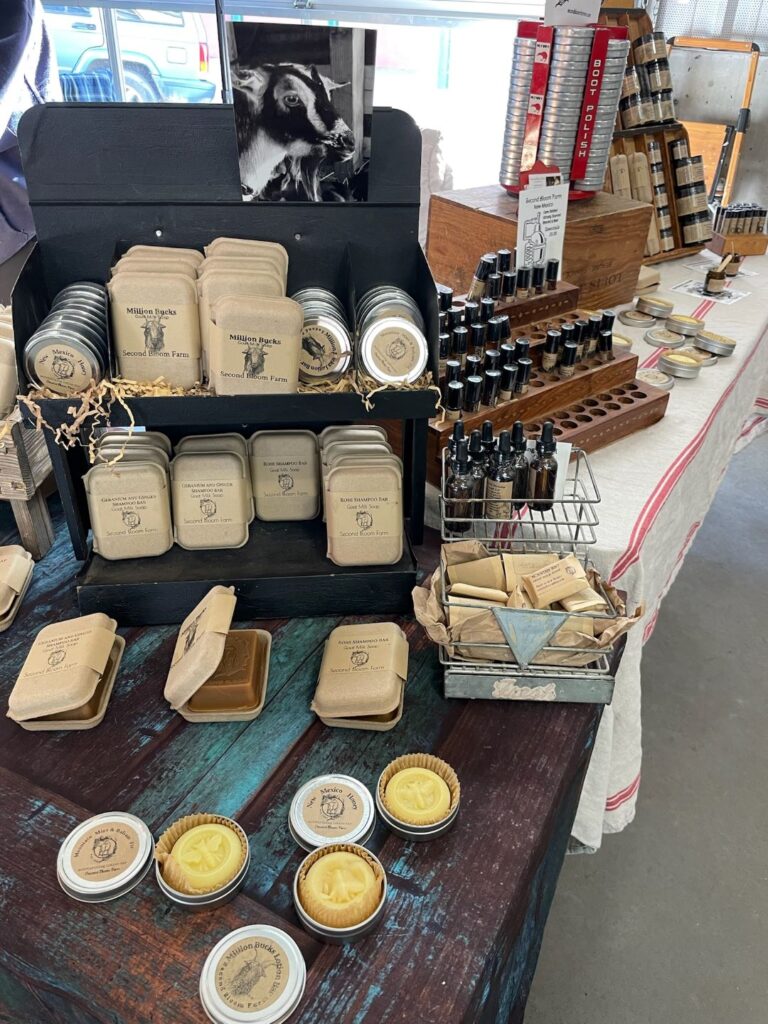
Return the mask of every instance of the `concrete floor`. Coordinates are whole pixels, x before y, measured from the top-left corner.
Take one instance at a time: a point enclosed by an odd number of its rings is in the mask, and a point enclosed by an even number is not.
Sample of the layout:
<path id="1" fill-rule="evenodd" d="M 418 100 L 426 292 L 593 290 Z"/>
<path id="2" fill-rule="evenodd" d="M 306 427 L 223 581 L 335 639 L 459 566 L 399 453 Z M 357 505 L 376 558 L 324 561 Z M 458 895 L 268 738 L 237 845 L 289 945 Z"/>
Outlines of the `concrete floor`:
<path id="1" fill-rule="evenodd" d="M 760 1024 L 768 1021 L 768 671 L 768 434 L 733 458 L 713 505 L 662 608 L 658 623 L 643 655 L 643 776 L 635 822 L 622 835 L 606 836 L 599 854 L 567 857 L 547 927 L 525 1019 L 527 1024 Z"/>

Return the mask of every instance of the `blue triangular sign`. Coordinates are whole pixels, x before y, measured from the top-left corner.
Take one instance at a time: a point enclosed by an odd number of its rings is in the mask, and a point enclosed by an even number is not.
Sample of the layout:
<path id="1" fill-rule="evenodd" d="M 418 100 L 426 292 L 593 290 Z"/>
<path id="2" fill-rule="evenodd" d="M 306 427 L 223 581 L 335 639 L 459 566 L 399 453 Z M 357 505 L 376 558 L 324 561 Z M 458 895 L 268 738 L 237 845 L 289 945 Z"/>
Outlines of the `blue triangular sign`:
<path id="1" fill-rule="evenodd" d="M 567 612 L 493 607 L 493 612 L 515 658 L 519 665 L 525 668 L 562 626 L 568 617 Z"/>

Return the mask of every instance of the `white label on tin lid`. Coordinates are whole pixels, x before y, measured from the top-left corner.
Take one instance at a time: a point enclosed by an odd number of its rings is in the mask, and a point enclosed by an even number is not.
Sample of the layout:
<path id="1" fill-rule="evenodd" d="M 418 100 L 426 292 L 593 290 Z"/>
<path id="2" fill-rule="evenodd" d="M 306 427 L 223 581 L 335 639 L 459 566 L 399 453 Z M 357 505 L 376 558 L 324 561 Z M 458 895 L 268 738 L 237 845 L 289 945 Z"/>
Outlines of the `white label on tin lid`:
<path id="1" fill-rule="evenodd" d="M 237 940 L 220 954 L 215 970 L 215 985 L 217 994 L 226 1006 L 240 1013 L 256 1013 L 267 1009 L 279 1000 L 287 988 L 290 978 L 290 963 L 285 950 L 274 938 L 257 936 Z"/>
<path id="2" fill-rule="evenodd" d="M 86 831 L 73 848 L 69 858 L 71 868 L 75 875 L 87 882 L 106 882 L 129 870 L 139 856 L 141 847 L 138 834 L 132 826 L 124 822 L 105 821 Z"/>
<path id="3" fill-rule="evenodd" d="M 34 374 L 42 385 L 56 392 L 72 393 L 86 389 L 94 375 L 90 362 L 74 347 L 61 343 L 46 345 L 34 358 L 33 363 Z"/>
<path id="4" fill-rule="evenodd" d="M 333 373 L 339 372 L 340 365 L 345 355 L 350 356 L 349 348 L 342 350 L 339 340 L 335 333 L 320 323 L 305 323 L 302 332 L 302 339 L 299 366 L 300 375 L 305 378 L 322 379 Z"/>
<path id="5" fill-rule="evenodd" d="M 402 327 L 394 326 L 383 329 L 374 340 L 370 348 L 373 374 L 384 373 L 387 377 L 398 378 L 410 376 L 423 360 L 423 350 L 411 332 L 413 328 L 404 321 Z"/>

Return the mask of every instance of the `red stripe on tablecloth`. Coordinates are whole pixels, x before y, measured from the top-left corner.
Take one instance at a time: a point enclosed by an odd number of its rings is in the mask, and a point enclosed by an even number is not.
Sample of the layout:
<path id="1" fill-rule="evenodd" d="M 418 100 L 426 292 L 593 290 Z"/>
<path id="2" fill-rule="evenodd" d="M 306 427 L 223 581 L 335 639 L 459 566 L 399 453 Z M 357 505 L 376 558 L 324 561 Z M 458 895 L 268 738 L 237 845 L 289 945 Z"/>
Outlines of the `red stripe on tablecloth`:
<path id="1" fill-rule="evenodd" d="M 639 787 L 641 776 L 639 772 L 635 779 L 626 787 L 615 794 L 607 798 L 605 806 L 606 811 L 615 811 L 623 804 L 634 796 Z"/>
<path id="2" fill-rule="evenodd" d="M 697 521 L 692 525 L 687 534 L 670 571 L 662 588 L 659 603 L 667 593 L 673 577 L 678 567 L 684 558 L 697 532 L 701 525 L 701 521 Z M 657 608 L 652 617 L 646 625 L 643 635 L 643 645 L 649 640 L 655 628 L 658 618 L 660 609 Z"/>
<path id="3" fill-rule="evenodd" d="M 739 440 L 743 439 L 756 429 L 759 426 L 763 425 L 766 417 L 759 413 L 757 413 L 750 419 L 746 421 L 746 423 L 739 436 Z"/>
<path id="4" fill-rule="evenodd" d="M 764 398 L 757 398 L 754 404 L 762 408 L 768 408 L 768 399 Z"/>
<path id="5" fill-rule="evenodd" d="M 641 546 L 645 537 L 685 469 L 698 451 L 716 416 L 733 390 L 736 384 L 756 353 L 765 335 L 765 331 L 754 345 L 752 350 L 698 432 L 670 465 L 646 502 L 631 532 L 629 545 L 624 553 L 615 564 L 609 578 L 610 582 L 614 582 L 621 577 L 638 558 Z"/>

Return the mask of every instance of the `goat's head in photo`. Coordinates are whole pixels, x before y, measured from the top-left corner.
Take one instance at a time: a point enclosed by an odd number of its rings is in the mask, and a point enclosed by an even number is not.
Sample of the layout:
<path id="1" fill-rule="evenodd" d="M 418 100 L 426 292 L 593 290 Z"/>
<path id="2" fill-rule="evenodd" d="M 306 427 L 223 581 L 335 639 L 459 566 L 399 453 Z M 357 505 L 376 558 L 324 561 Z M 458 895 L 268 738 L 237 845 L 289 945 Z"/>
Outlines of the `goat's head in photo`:
<path id="1" fill-rule="evenodd" d="M 298 157 L 313 155 L 342 161 L 353 156 L 355 143 L 353 131 L 339 115 L 332 102 L 332 92 L 349 84 L 337 83 L 319 73 L 315 65 L 287 64 L 265 64 L 254 68 L 234 67 L 232 77 L 234 87 L 248 103 L 248 114 L 254 131 L 262 131 L 272 142 L 281 146 L 287 156 Z"/>

